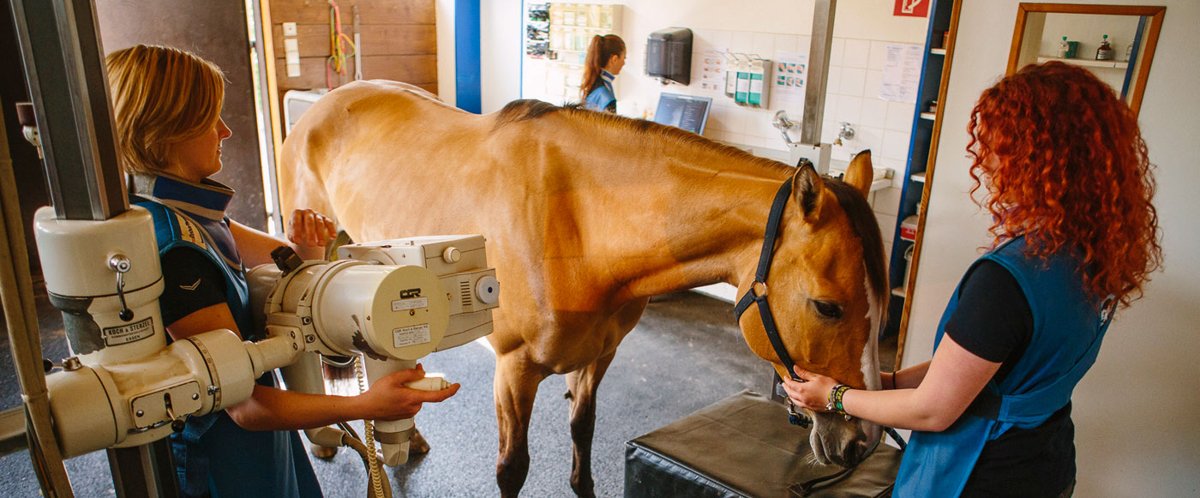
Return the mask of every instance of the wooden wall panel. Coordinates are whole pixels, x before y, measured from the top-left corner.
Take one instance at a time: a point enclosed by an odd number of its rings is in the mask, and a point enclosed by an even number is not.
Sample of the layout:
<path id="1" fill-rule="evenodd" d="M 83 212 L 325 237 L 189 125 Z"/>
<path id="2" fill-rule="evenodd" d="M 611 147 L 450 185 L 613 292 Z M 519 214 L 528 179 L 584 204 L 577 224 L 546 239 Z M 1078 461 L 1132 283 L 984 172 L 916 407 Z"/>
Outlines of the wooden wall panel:
<path id="1" fill-rule="evenodd" d="M 395 80 L 413 84 L 433 93 L 437 93 L 437 58 L 435 0 L 338 0 L 342 32 L 352 39 L 354 34 L 353 5 L 357 4 L 359 12 L 363 78 Z M 269 26 L 264 26 L 264 32 L 269 33 L 267 43 L 273 56 L 275 91 L 273 102 L 281 106 L 283 96 L 288 90 L 327 88 L 326 62 L 330 52 L 330 9 L 326 0 L 262 0 L 269 13 Z M 282 24 L 286 22 L 297 23 L 297 34 L 293 38 L 297 40 L 300 59 L 300 76 L 288 77 Z M 330 79 L 335 87 L 353 80 L 353 56 L 346 60 L 347 71 L 345 76 L 332 75 Z M 274 118 L 278 123 L 279 115 L 273 110 Z"/>
<path id="2" fill-rule="evenodd" d="M 352 5 L 357 3 L 362 24 L 434 24 L 435 16 L 435 4 L 433 0 L 342 0 L 338 3 L 344 27 L 349 26 L 352 21 Z M 328 24 L 330 7 L 325 0 L 270 0 L 274 23 L 287 22 L 295 22 L 305 24 Z"/>
<path id="3" fill-rule="evenodd" d="M 363 56 L 363 79 L 386 79 L 400 81 L 421 86 L 429 85 L 436 92 L 437 80 L 436 55 L 382 55 L 382 56 Z M 306 89 L 326 87 L 325 78 L 326 57 L 303 57 L 300 63 L 302 76 L 295 78 L 286 77 L 286 65 L 282 59 L 276 59 L 276 71 L 279 76 L 279 87 L 281 93 L 291 89 Z M 346 77 L 344 82 L 349 82 L 352 78 Z"/>
<path id="4" fill-rule="evenodd" d="M 387 55 L 405 55 L 436 54 L 436 33 L 434 25 L 417 24 L 369 25 L 363 24 L 361 28 L 361 51 L 364 56 Z M 327 57 L 330 53 L 329 24 L 301 24 L 297 26 L 299 51 L 301 57 Z M 281 53 L 278 49 L 283 46 L 282 24 L 276 24 L 273 28 L 273 37 L 277 55 Z M 353 38 L 352 27 L 342 26 L 347 35 Z"/>

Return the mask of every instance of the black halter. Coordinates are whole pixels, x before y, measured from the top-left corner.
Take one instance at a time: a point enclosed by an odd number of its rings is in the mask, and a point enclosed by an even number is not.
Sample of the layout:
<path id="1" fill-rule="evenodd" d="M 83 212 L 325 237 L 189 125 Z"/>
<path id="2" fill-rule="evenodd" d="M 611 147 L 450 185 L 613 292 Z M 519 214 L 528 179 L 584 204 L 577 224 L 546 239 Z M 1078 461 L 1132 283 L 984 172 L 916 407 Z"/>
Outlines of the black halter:
<path id="1" fill-rule="evenodd" d="M 764 237 L 763 245 L 754 281 L 746 292 L 734 307 L 735 319 L 739 320 L 742 315 L 753 303 L 757 303 L 760 317 L 769 340 L 777 356 L 789 375 L 794 380 L 799 380 L 794 371 L 795 363 L 788 353 L 778 332 L 777 326 L 768 303 L 768 288 L 766 282 L 770 267 L 784 209 L 792 190 L 792 183 L 789 179 L 782 184 L 774 199 L 769 215 Z M 789 420 L 792 424 L 807 427 L 811 424 L 811 419 L 795 410 L 789 400 Z"/>
<path id="2" fill-rule="evenodd" d="M 770 267 L 784 209 L 791 194 L 791 183 L 789 179 L 782 184 L 774 199 L 768 218 L 761 254 L 754 281 L 746 292 L 739 300 L 734 308 L 735 320 L 739 320 L 752 303 L 757 303 L 760 317 L 769 340 L 778 358 L 792 380 L 801 381 L 794 371 L 795 363 L 786 350 L 768 303 L 768 288 L 766 282 Z M 788 401 L 789 423 L 808 428 L 812 422 L 806 415 L 795 410 L 789 399 Z M 882 429 L 897 442 L 901 450 L 905 449 L 906 443 L 893 428 L 880 425 Z M 805 167 L 806 160 L 802 160 L 798 167 Z"/>

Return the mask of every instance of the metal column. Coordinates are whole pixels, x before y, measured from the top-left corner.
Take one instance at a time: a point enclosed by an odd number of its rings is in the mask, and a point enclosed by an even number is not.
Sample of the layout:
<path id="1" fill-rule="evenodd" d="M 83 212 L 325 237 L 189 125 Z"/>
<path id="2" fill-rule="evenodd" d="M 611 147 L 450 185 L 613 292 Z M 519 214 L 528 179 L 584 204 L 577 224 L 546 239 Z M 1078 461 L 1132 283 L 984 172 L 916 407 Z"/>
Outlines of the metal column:
<path id="1" fill-rule="evenodd" d="M 809 83 L 806 88 L 800 143 L 812 146 L 820 145 L 829 67 L 830 50 L 833 36 L 837 0 L 815 0 L 808 64 L 808 77 Z"/>
<path id="2" fill-rule="evenodd" d="M 58 219 L 103 221 L 127 211 L 129 206 L 123 178 L 117 161 L 116 144 L 101 42 L 92 0 L 10 0 L 21 48 L 26 78 L 36 111 L 51 199 Z M 23 342 L 28 351 L 14 351 L 22 377 L 22 387 L 30 401 L 25 404 L 31 420 L 31 453 L 44 490 L 57 496 L 72 496 L 50 423 L 46 398 L 45 380 L 41 372 L 39 337 L 35 326 Z M 108 455 L 118 497 L 178 496 L 178 489 L 167 441 L 161 441 L 135 448 L 108 449 Z"/>

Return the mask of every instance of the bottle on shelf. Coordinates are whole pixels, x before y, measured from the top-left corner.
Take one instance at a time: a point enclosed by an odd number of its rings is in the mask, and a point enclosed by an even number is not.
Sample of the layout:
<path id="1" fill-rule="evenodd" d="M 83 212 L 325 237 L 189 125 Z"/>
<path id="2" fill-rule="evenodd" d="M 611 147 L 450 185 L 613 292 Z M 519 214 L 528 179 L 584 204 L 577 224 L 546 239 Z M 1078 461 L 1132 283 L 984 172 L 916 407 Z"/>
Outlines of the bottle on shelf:
<path id="1" fill-rule="evenodd" d="M 1115 53 L 1108 39 L 1108 35 L 1104 33 L 1102 41 L 1096 52 L 1095 60 L 1114 60 Z"/>
<path id="2" fill-rule="evenodd" d="M 1064 34 L 1060 43 L 1059 43 L 1056 55 L 1059 58 L 1067 58 L 1070 51 L 1070 46 L 1068 42 L 1068 37 Z"/>

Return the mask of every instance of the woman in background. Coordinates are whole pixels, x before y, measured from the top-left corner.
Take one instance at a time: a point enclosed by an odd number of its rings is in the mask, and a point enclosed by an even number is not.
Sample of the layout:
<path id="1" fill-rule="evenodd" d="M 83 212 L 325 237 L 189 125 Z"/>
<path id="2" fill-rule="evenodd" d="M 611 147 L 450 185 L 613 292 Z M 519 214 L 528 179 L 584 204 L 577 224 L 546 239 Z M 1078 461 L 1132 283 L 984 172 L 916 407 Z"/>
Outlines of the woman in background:
<path id="1" fill-rule="evenodd" d="M 619 36 L 612 34 L 606 35 L 595 35 L 589 45 L 585 63 L 584 73 L 580 89 L 580 94 L 583 101 L 583 107 L 587 109 L 616 113 L 617 101 L 613 87 L 613 81 L 620 73 L 625 64 L 626 56 L 626 45 Z"/>
<path id="2" fill-rule="evenodd" d="M 1075 480 L 1074 427 L 1070 417 L 1072 390 L 1094 362 L 1112 314 L 1140 297 L 1149 273 L 1160 268 L 1162 257 L 1148 153 L 1132 111 L 1109 87 L 1084 69 L 1058 62 L 1023 67 L 984 92 L 973 109 L 969 123 L 972 195 L 982 187 L 988 192 L 982 204 L 992 215 L 993 249 L 968 268 L 946 309 L 937 330 L 932 361 L 881 376 L 881 391 L 854 390 L 820 375 L 797 369 L 801 381 L 783 380 L 791 401 L 817 412 L 831 411 L 913 431 L 895 485 L 896 497 L 991 496 L 1050 497 L 1071 496 Z"/>
<path id="3" fill-rule="evenodd" d="M 320 259 L 335 232 L 332 221 L 308 209 L 293 212 L 288 243 L 226 218 L 225 209 L 235 192 L 208 177 L 221 170 L 221 143 L 232 134 L 220 117 L 224 93 L 224 75 L 217 66 L 193 54 L 173 48 L 141 45 L 113 52 L 106 60 L 112 94 L 120 163 L 130 178 L 132 202 L 149 210 L 153 216 L 165 288 L 160 300 L 161 316 L 173 341 L 215 329 L 230 329 L 246 340 L 263 339 L 263 331 L 253 328 L 244 268 L 271 262 L 270 251 L 288 244 L 306 259 Z M 419 366 L 375 381 L 368 392 L 350 397 L 305 394 L 278 389 L 272 372 L 259 377 L 250 399 L 209 415 L 188 418 L 184 430 L 170 437 L 182 494 L 186 496 L 306 497 L 321 496 L 319 484 L 295 429 L 313 428 L 350 420 L 412 418 L 425 402 L 438 402 L 452 396 L 460 386 L 431 392 L 408 389 L 404 384 L 425 376 Z"/>

